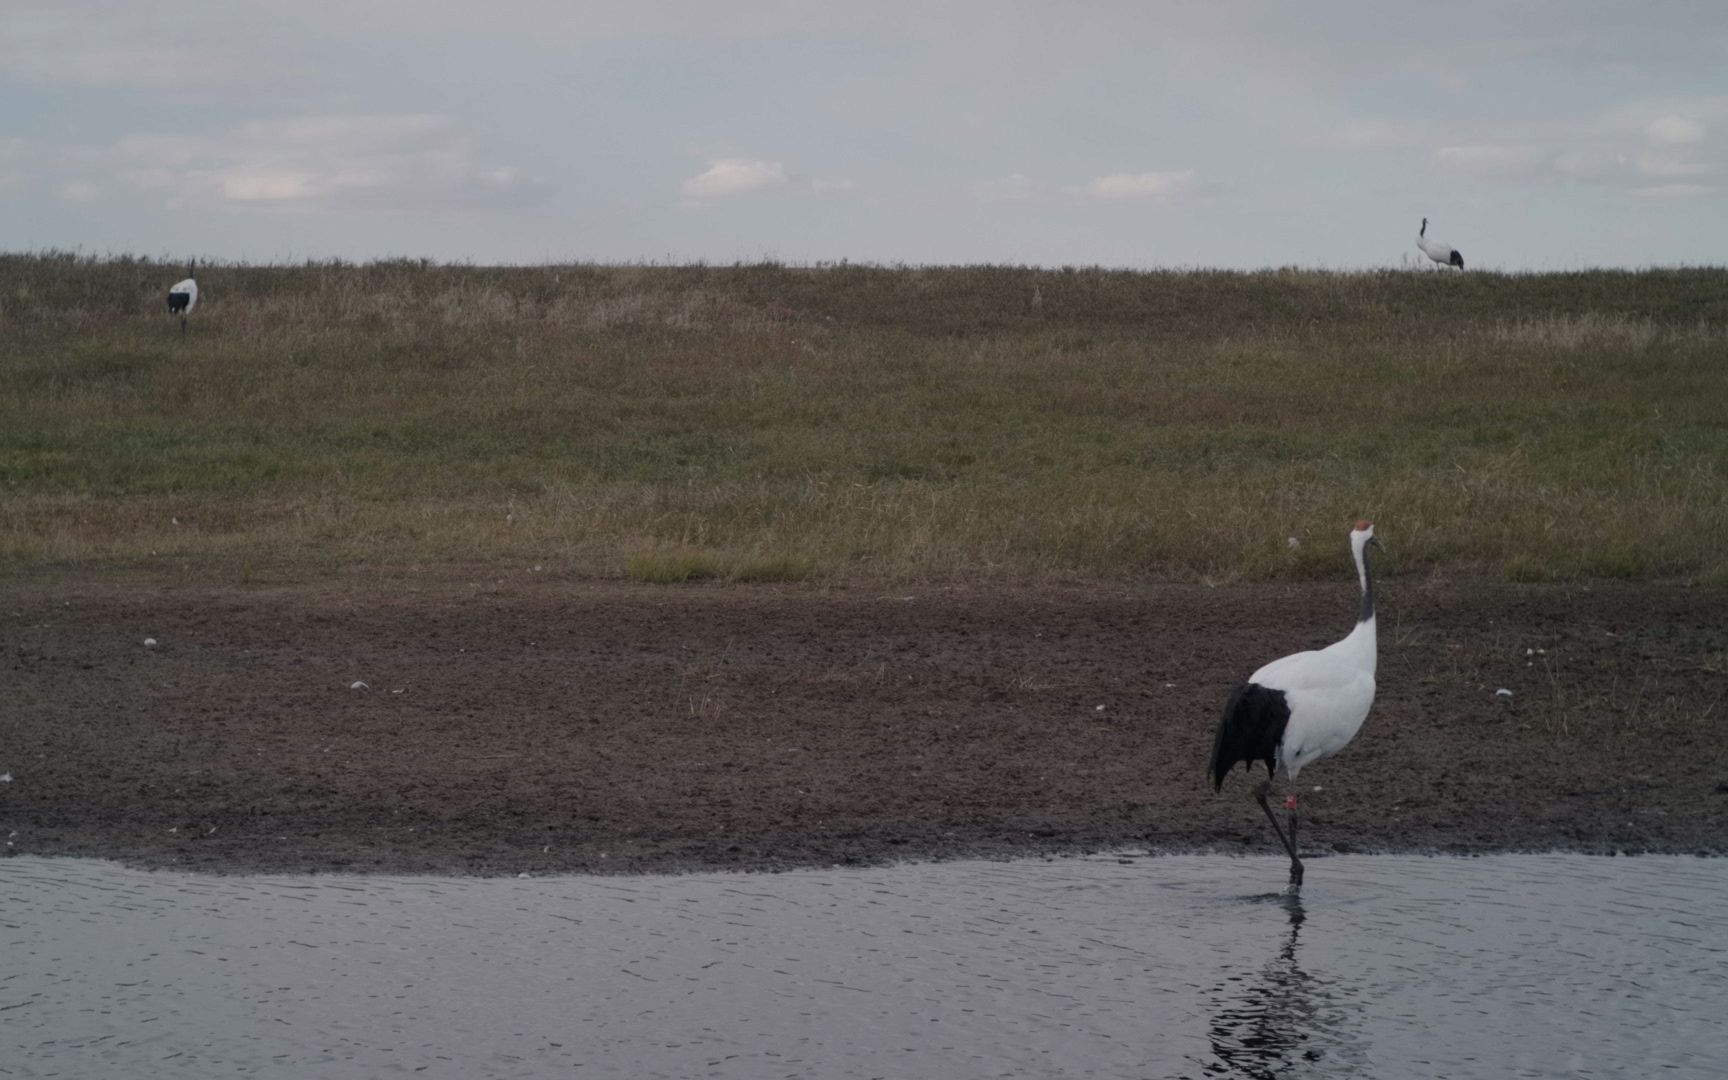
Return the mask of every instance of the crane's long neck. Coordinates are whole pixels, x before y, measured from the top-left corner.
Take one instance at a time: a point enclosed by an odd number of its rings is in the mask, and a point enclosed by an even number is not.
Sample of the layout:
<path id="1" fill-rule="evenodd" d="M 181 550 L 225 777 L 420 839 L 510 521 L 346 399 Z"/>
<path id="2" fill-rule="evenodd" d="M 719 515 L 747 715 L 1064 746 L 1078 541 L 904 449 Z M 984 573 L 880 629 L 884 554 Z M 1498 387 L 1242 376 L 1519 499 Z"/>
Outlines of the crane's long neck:
<path id="1" fill-rule="evenodd" d="M 1369 622 L 1375 618 L 1374 599 L 1374 583 L 1370 555 L 1370 547 L 1366 544 L 1361 544 L 1355 553 L 1362 595 L 1359 617 L 1359 622 Z"/>
<path id="2" fill-rule="evenodd" d="M 1427 222 L 1425 218 L 1422 221 L 1421 227 L 1419 230 L 1419 237 L 1425 237 L 1425 233 Z"/>
<path id="3" fill-rule="evenodd" d="M 1375 669 L 1377 656 L 1377 628 L 1374 604 L 1374 582 L 1368 544 L 1364 543 L 1356 547 L 1355 554 L 1362 594 L 1361 604 L 1358 622 L 1346 640 L 1354 643 L 1359 662 L 1371 675 Z"/>

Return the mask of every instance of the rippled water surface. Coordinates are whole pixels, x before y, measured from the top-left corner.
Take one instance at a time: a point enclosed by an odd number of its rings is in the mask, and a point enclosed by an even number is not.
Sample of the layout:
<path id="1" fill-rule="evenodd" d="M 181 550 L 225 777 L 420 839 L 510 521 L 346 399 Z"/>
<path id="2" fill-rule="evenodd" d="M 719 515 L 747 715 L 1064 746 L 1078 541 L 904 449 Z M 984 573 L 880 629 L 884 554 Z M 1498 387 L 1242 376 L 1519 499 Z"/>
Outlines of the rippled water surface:
<path id="1" fill-rule="evenodd" d="M 1487 858 L 1341 857 L 1312 860 L 1300 900 L 1277 893 L 1285 872 L 1277 860 L 1198 857 L 1057 859 L 744 875 L 524 880 L 190 876 L 84 861 L 13 858 L 0 865 L 0 1076 L 873 1077 L 1719 1077 L 1728 1065 L 1728 860 L 1509 856 Z"/>

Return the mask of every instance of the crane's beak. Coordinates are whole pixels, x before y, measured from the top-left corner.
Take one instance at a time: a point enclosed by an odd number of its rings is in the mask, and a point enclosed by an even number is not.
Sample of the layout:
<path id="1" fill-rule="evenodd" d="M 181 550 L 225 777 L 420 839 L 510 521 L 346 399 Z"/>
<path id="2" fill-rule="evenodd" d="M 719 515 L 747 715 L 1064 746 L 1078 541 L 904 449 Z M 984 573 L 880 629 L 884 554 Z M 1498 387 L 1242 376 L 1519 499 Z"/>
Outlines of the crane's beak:
<path id="1" fill-rule="evenodd" d="M 1384 551 L 1384 546 L 1379 540 L 1377 536 L 1371 536 L 1367 542 L 1369 544 Z"/>

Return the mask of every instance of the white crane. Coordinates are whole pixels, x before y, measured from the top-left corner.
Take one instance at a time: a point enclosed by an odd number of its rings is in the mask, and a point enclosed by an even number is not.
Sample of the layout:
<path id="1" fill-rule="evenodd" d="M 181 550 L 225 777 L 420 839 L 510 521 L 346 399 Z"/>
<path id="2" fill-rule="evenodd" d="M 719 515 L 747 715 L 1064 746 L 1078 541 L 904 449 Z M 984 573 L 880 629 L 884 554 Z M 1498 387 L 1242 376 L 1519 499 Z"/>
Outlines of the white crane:
<path id="1" fill-rule="evenodd" d="M 171 287 L 167 299 L 168 310 L 172 316 L 177 313 L 180 317 L 182 334 L 186 328 L 186 317 L 196 305 L 198 298 L 198 287 L 194 277 L 195 261 L 189 262 L 187 277 Z"/>
<path id="2" fill-rule="evenodd" d="M 1269 775 L 1252 792 L 1291 857 L 1290 884 L 1300 886 L 1304 869 L 1297 853 L 1296 794 L 1285 799 L 1290 829 L 1286 837 L 1266 799 L 1278 765 L 1293 784 L 1302 768 L 1339 751 L 1353 738 L 1365 720 L 1374 699 L 1377 644 L 1373 580 L 1368 547 L 1380 547 L 1371 522 L 1362 519 L 1351 532 L 1350 540 L 1362 592 L 1359 620 L 1347 637 L 1323 649 L 1292 654 L 1262 666 L 1232 692 L 1218 727 L 1209 769 L 1216 792 L 1238 761 L 1251 772 L 1255 762 L 1265 762 Z"/>
<path id="3" fill-rule="evenodd" d="M 1455 267 L 1460 270 L 1464 269 L 1463 257 L 1458 250 L 1448 245 L 1426 238 L 1425 234 L 1428 221 L 1424 216 L 1418 235 L 1417 246 L 1435 263 Z"/>

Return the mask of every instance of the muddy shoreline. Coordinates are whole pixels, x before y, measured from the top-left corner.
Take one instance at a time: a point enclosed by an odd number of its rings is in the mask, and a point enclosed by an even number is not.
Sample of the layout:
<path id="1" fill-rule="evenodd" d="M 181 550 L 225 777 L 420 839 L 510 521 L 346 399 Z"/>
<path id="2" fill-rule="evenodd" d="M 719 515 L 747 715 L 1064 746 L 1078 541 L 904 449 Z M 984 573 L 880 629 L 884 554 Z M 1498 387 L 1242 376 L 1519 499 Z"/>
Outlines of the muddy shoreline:
<path id="1" fill-rule="evenodd" d="M 1348 630 L 1354 605 L 1349 585 L 843 589 L 812 586 L 654 587 L 520 576 L 474 583 L 452 575 L 366 587 L 235 589 L 41 577 L 0 585 L 0 791 L 0 824 L 11 854 L 80 855 L 210 871 L 371 871 L 488 874 L 746 869 L 1085 850 L 1273 852 L 1275 843 L 1238 772 L 1216 796 L 1203 776 L 1214 723 L 1230 686 L 1267 658 L 1330 641 Z M 1363 732 L 1344 753 L 1303 773 L 1304 848 L 1325 852 L 1728 852 L 1728 624 L 1720 591 L 1617 583 L 1563 586 L 1389 579 L 1381 590 L 1380 696 Z"/>

